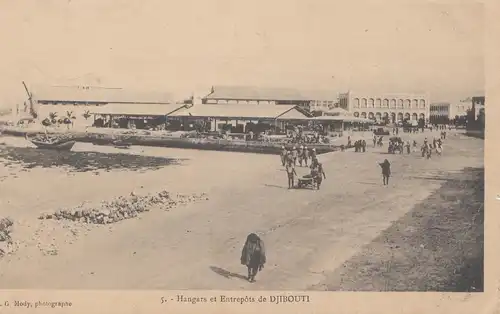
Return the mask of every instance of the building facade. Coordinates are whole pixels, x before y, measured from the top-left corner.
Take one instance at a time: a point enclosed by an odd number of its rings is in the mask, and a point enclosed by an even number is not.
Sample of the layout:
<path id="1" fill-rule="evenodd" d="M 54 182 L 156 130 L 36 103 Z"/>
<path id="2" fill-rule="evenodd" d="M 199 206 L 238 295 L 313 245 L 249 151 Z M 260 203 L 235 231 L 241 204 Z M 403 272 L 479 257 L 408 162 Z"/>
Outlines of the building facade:
<path id="1" fill-rule="evenodd" d="M 454 118 L 455 117 L 451 115 L 452 111 L 451 109 L 452 107 L 450 103 L 432 103 L 429 107 L 429 123 L 434 124 L 445 124 L 449 123 L 449 120 Z"/>
<path id="2" fill-rule="evenodd" d="M 485 106 L 485 96 L 475 96 L 473 97 L 469 97 L 463 100 L 458 103 L 451 106 L 450 113 L 451 118 L 455 118 L 456 116 L 460 117 L 469 115 L 469 112 L 474 109 L 475 111 L 473 114 L 477 117 L 480 110 L 484 110 Z"/>
<path id="3" fill-rule="evenodd" d="M 466 116 L 468 112 L 468 110 L 472 109 L 472 101 L 463 100 L 459 102 L 459 103 L 451 105 L 450 111 L 450 115 L 452 119 L 456 117 L 456 116 L 460 117 L 461 116 Z"/>
<path id="4" fill-rule="evenodd" d="M 333 109 L 336 106 L 337 102 L 336 100 L 331 99 L 329 100 L 313 100 L 310 102 L 310 106 L 312 111 L 325 111 Z"/>
<path id="5" fill-rule="evenodd" d="M 338 99 L 339 107 L 349 111 L 356 117 L 367 118 L 381 121 L 386 118 L 392 123 L 400 122 L 406 119 L 415 120 L 422 119 L 429 120 L 429 105 L 428 96 L 424 94 L 388 94 L 372 95 L 349 92 L 340 94 Z"/>
<path id="6" fill-rule="evenodd" d="M 311 90 L 309 91 L 301 91 L 302 95 L 309 99 L 311 99 L 310 103 L 311 111 L 327 111 L 332 109 L 338 107 L 338 95 L 336 92 L 329 90 Z"/>
<path id="7" fill-rule="evenodd" d="M 277 105 L 292 105 L 297 106 L 304 110 L 310 112 L 311 108 L 311 101 L 302 95 L 296 89 L 278 88 L 266 88 L 246 86 L 214 86 L 209 94 L 202 99 L 203 104 L 232 104 Z"/>

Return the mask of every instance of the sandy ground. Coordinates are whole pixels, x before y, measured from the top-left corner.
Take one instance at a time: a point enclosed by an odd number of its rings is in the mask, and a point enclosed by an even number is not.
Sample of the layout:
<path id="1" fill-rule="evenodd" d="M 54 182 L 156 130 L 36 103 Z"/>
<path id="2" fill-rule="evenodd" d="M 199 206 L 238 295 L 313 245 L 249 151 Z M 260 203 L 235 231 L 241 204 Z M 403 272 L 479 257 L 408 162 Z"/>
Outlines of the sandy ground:
<path id="1" fill-rule="evenodd" d="M 446 182 L 435 178 L 473 181 L 478 172 L 460 176 L 464 168 L 483 168 L 483 141 L 452 134 L 445 145 L 444 155 L 425 161 L 416 152 L 409 155 L 386 155 L 385 149 L 369 148 L 368 153 L 338 152 L 319 156 L 328 175 L 320 191 L 286 189 L 286 174 L 280 166 L 278 156 L 157 148 L 134 147 L 126 151 L 113 148 L 78 143 L 70 154 L 45 153 L 32 149 L 23 139 L 2 137 L 0 179 L 0 206 L 3 216 L 11 216 L 16 222 L 13 236 L 19 247 L 17 253 L 0 258 L 0 288 L 123 289 L 272 289 L 280 290 L 323 289 L 338 290 L 417 290 L 423 287 L 411 279 L 419 272 L 412 260 L 394 257 L 394 251 L 387 253 L 387 246 L 404 236 L 390 230 L 403 225 L 409 240 L 399 244 L 397 253 L 420 254 L 430 246 L 421 236 L 429 230 L 433 215 L 447 205 L 436 199 Z M 36 219 L 40 213 L 86 201 L 95 202 L 136 191 L 154 191 L 164 188 L 174 193 L 207 193 L 210 199 L 168 210 L 153 210 L 136 218 L 105 226 L 82 226 L 75 223 Z M 253 285 L 242 279 L 247 270 L 238 263 L 245 236 L 255 231 L 265 240 L 268 253 L 268 263 Z M 394 175 L 389 187 L 382 186 L 378 164 L 385 158 L 391 161 Z M 431 257 L 455 258 L 457 253 L 453 232 L 447 232 L 448 245 Z M 383 284 L 367 285 L 366 278 L 357 276 L 356 270 L 366 266 L 368 260 L 373 261 L 370 274 L 378 276 Z M 450 266 L 440 266 L 436 263 L 427 266 L 441 275 L 440 280 L 448 280 Z M 394 271 L 381 272 L 380 267 L 391 260 Z M 481 252 L 469 240 L 470 254 L 477 257 Z M 424 288 L 438 289 L 447 285 L 437 282 Z M 473 233 L 482 235 L 482 225 L 479 221 Z M 431 204 L 425 211 L 426 215 L 414 215 L 415 211 L 424 213 L 423 204 Z M 398 278 L 388 283 L 389 273 Z M 453 195 L 449 202 L 457 202 L 458 195 Z M 392 241 L 379 241 L 381 234 Z M 466 208 L 480 206 L 478 202 L 469 204 Z M 298 173 L 306 173 L 306 168 L 297 168 Z M 428 225 L 418 222 L 424 218 Z"/>

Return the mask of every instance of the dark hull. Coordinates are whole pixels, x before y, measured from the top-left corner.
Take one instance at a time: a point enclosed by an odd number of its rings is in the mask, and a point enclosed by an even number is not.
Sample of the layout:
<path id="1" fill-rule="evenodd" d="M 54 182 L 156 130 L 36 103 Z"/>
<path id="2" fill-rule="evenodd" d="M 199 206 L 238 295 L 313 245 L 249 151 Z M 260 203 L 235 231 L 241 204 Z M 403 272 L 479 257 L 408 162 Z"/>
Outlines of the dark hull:
<path id="1" fill-rule="evenodd" d="M 41 142 L 34 140 L 29 140 L 30 142 L 40 149 L 46 149 L 57 150 L 68 151 L 72 149 L 72 148 L 76 142 L 74 141 L 67 141 L 63 142 L 49 143 Z"/>

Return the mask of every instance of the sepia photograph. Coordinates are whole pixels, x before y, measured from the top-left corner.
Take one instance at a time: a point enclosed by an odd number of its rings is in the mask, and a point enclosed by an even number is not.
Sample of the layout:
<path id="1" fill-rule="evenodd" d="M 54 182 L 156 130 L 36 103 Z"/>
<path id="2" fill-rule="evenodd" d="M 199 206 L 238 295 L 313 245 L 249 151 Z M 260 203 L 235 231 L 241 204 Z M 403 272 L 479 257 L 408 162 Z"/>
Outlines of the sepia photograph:
<path id="1" fill-rule="evenodd" d="M 0 1 L 0 37 L 3 41 L 0 66 L 0 289 L 77 290 L 164 290 L 412 292 L 484 292 L 485 87 L 484 6 L 481 2 L 388 1 L 357 4 L 345 1 L 296 1 L 246 2 L 223 0 L 195 1 L 60 0 L 34 1 Z"/>

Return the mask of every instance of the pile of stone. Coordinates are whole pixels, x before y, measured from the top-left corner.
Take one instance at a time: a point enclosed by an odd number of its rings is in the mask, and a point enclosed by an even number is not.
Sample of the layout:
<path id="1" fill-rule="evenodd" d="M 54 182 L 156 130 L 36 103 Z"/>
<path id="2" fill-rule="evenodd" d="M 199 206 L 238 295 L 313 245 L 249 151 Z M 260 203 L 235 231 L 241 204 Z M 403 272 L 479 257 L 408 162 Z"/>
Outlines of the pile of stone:
<path id="1" fill-rule="evenodd" d="M 13 243 L 12 241 L 11 234 L 12 230 L 13 222 L 10 218 L 3 218 L 1 219 L 0 220 L 0 257 L 5 255 L 11 252 Z"/>
<path id="2" fill-rule="evenodd" d="M 177 198 L 172 198 L 169 192 L 165 191 L 160 192 L 152 195 L 138 196 L 133 193 L 128 197 L 119 197 L 110 201 L 104 201 L 97 205 L 83 203 L 76 207 L 69 209 L 61 209 L 52 214 L 43 214 L 38 219 L 43 219 L 70 220 L 82 223 L 91 224 L 111 224 L 122 220 L 136 217 L 141 213 L 149 210 L 154 207 L 158 207 L 164 209 L 169 209 L 180 204 L 184 204 L 203 199 L 208 199 L 205 194 L 197 195 L 177 195 Z"/>

